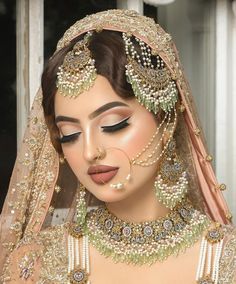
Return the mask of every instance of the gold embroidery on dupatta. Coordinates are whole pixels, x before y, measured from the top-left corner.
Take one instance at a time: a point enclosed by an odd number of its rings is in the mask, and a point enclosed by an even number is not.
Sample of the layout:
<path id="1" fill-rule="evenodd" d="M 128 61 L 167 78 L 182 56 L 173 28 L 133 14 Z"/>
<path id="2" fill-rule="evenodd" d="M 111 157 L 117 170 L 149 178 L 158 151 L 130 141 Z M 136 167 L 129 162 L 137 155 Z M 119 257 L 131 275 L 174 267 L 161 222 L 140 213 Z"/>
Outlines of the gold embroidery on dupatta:
<path id="1" fill-rule="evenodd" d="M 65 225 L 55 226 L 51 229 L 44 232 L 40 233 L 40 241 L 43 246 L 41 258 L 41 268 L 38 284 L 52 283 L 54 284 L 58 283 L 63 284 L 68 282 L 67 275 L 67 257 L 66 246 L 65 235 L 67 224 L 63 224 Z"/>
<path id="2" fill-rule="evenodd" d="M 33 275 L 34 271 L 35 260 L 39 257 L 39 253 L 34 251 L 30 251 L 23 256 L 18 264 L 18 266 L 20 270 L 20 278 L 27 280 L 29 277 Z"/>
<path id="3" fill-rule="evenodd" d="M 236 270 L 236 228 L 229 227 L 225 227 L 227 232 L 228 237 L 228 241 L 227 241 L 223 250 L 222 255 L 220 262 L 219 275 L 219 284 L 235 284 Z"/>

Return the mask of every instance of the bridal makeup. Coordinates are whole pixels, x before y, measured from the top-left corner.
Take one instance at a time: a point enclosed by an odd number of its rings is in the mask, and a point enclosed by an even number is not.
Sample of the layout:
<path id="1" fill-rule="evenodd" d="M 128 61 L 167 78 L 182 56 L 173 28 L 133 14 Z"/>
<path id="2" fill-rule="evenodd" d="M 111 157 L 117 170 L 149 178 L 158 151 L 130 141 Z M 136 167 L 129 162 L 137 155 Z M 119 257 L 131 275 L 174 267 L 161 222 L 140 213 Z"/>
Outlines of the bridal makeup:
<path id="1" fill-rule="evenodd" d="M 85 187 L 100 200 L 107 202 L 113 202 L 125 198 L 141 188 L 153 186 L 157 166 L 153 165 L 147 168 L 133 167 L 131 178 L 123 190 L 119 192 L 111 188 L 111 184 L 127 181 L 131 169 L 130 160 L 145 147 L 155 131 L 157 127 L 157 122 L 152 114 L 139 104 L 135 98 L 126 100 L 117 95 L 106 78 L 99 75 L 94 84 L 89 90 L 84 92 L 74 99 L 68 98 L 56 93 L 55 100 L 55 121 L 60 133 L 59 139 L 66 159 L 72 170 Z M 98 148 L 102 149 L 106 152 L 106 156 L 102 159 L 98 159 Z"/>

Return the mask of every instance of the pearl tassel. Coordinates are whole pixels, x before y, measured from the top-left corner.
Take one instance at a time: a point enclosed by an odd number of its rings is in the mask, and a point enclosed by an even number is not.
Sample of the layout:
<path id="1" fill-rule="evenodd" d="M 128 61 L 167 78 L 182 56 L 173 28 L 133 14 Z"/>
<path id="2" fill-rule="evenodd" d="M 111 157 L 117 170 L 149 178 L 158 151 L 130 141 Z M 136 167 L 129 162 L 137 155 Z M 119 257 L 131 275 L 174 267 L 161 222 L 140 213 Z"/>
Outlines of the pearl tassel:
<path id="1" fill-rule="evenodd" d="M 77 267 L 80 263 L 79 247 L 79 241 L 76 237 L 76 239 L 74 239 L 75 243 L 75 264 Z"/>
<path id="2" fill-rule="evenodd" d="M 72 238 L 69 234 L 68 239 L 68 274 L 72 269 L 72 265 L 71 261 L 72 257 L 71 256 L 72 252 L 71 245 L 71 238 Z"/>
<path id="3" fill-rule="evenodd" d="M 203 275 L 204 266 L 205 262 L 206 254 L 207 242 L 204 237 L 201 242 L 200 249 L 200 253 L 198 266 L 196 276 L 196 281 L 198 281 Z"/>
<path id="4" fill-rule="evenodd" d="M 69 273 L 75 269 L 76 267 L 80 265 L 80 254 L 79 239 L 72 237 L 74 236 L 68 235 L 68 244 L 67 242 L 68 248 L 68 273 Z M 82 259 L 81 264 L 81 268 L 85 270 L 89 275 L 90 270 L 89 253 L 89 245 L 88 236 L 83 236 L 82 239 L 82 253 L 81 257 Z M 91 284 L 91 283 L 88 279 L 87 284 Z M 70 284 L 70 281 L 68 281 L 68 284 Z"/>
<path id="5" fill-rule="evenodd" d="M 86 237 L 86 270 L 88 274 L 90 273 L 90 269 L 89 256 L 89 245 L 88 236 L 84 236 Z"/>
<path id="6" fill-rule="evenodd" d="M 81 267 L 84 269 L 85 269 L 86 263 L 86 236 L 83 236 L 82 239 L 82 263 Z"/>
<path id="7" fill-rule="evenodd" d="M 213 266 L 212 264 L 213 252 L 213 245 L 212 243 L 208 243 L 206 239 L 204 237 L 201 242 L 200 249 L 199 259 L 196 276 L 196 281 L 198 281 L 205 278 L 202 276 L 204 275 L 204 271 L 206 268 L 206 275 L 207 277 L 211 276 L 211 278 L 214 282 L 214 284 L 218 284 L 219 268 L 219 264 L 223 246 L 223 239 L 219 242 L 216 245 L 215 253 L 213 262 Z M 207 259 L 206 261 L 206 257 L 207 255 Z"/>
<path id="8" fill-rule="evenodd" d="M 208 248 L 207 263 L 207 275 L 210 275 L 211 271 L 212 256 L 212 244 L 209 244 Z"/>
<path id="9" fill-rule="evenodd" d="M 215 256 L 214 263 L 213 267 L 212 278 L 215 282 L 213 283 L 217 284 L 218 280 L 219 272 L 219 267 L 220 257 L 222 252 L 223 244 L 223 239 L 218 243 L 217 243 Z"/>

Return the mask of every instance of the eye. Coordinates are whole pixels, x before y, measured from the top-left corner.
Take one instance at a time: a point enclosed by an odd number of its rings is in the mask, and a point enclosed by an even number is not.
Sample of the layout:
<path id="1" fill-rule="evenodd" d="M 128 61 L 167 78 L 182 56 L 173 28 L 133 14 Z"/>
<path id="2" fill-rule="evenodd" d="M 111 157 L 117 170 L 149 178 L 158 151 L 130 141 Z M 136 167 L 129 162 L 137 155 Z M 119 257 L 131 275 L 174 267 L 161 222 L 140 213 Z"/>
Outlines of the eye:
<path id="1" fill-rule="evenodd" d="M 82 132 L 78 132 L 68 135 L 63 135 L 63 136 L 59 138 L 59 142 L 63 144 L 63 143 L 67 143 L 76 141 L 81 133 Z"/>
<path id="2" fill-rule="evenodd" d="M 124 128 L 128 126 L 129 125 L 131 125 L 126 121 L 128 121 L 130 117 L 128 117 L 116 124 L 107 126 L 103 126 L 101 127 L 103 130 L 103 132 L 114 132 Z"/>

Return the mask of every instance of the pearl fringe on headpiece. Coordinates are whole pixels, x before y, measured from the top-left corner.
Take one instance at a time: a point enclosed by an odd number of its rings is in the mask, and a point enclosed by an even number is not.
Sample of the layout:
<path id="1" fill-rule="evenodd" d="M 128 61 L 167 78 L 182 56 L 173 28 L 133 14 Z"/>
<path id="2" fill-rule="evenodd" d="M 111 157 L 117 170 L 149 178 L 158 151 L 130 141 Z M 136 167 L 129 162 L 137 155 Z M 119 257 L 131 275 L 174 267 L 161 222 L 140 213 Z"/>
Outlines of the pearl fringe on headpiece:
<path id="1" fill-rule="evenodd" d="M 131 84 L 135 95 L 139 102 L 146 107 L 149 111 L 153 111 L 155 114 L 161 109 L 165 112 L 169 112 L 173 109 L 178 98 L 178 91 L 175 82 L 171 77 L 171 74 L 169 70 L 162 59 L 157 55 L 155 56 L 156 60 L 155 68 L 152 61 L 152 55 L 150 47 L 140 39 L 134 37 L 135 41 L 138 43 L 141 50 L 141 57 L 135 48 L 132 38 L 125 33 L 121 33 L 125 44 L 125 49 L 127 57 L 127 61 L 126 70 L 127 81 Z"/>

